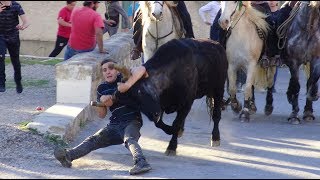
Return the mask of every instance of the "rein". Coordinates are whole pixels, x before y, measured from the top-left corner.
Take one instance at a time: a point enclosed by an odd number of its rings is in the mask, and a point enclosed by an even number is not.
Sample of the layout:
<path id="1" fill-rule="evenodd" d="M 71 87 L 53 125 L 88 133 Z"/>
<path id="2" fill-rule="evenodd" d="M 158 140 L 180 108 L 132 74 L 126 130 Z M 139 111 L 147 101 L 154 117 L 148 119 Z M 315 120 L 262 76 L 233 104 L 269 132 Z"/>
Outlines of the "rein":
<path id="1" fill-rule="evenodd" d="M 244 6 L 245 8 L 245 9 L 234 25 L 232 27 L 232 23 L 230 26 L 227 30 L 226 37 L 227 39 L 231 34 L 232 29 L 234 29 L 234 28 L 240 20 L 242 16 L 243 16 L 247 9 L 247 8 L 246 6 L 242 4 L 240 6 L 239 3 L 240 5 L 240 1 L 235 8 L 235 9 L 232 13 L 230 17 L 232 17 L 236 11 L 236 10 L 239 4 L 239 11 L 240 9 L 241 11 L 241 7 Z"/>

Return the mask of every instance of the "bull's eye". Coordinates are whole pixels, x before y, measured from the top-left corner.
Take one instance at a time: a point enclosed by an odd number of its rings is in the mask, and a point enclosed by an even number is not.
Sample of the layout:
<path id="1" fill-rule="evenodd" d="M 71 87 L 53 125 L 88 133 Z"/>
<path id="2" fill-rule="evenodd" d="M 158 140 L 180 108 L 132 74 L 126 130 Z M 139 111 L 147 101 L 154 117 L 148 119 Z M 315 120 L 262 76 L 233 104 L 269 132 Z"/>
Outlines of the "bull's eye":
<path id="1" fill-rule="evenodd" d="M 141 94 L 141 90 L 138 90 L 138 94 Z"/>

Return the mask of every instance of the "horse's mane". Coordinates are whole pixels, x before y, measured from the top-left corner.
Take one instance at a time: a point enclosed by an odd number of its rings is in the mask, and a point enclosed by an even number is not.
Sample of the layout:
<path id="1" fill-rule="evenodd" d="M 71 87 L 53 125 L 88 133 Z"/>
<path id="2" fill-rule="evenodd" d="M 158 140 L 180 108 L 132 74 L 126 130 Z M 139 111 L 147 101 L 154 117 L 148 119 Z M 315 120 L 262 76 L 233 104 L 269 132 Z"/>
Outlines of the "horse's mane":
<path id="1" fill-rule="evenodd" d="M 265 20 L 265 18 L 268 16 L 263 13 L 257 10 L 251 6 L 251 1 L 243 1 L 243 2 L 247 9 L 245 14 L 249 20 L 253 22 L 259 28 L 264 31 L 265 34 L 267 34 L 269 29 L 270 29 L 269 25 Z"/>
<path id="2" fill-rule="evenodd" d="M 142 21 L 143 19 L 142 24 L 143 26 L 145 22 L 145 21 L 148 17 L 148 12 L 149 12 L 148 8 L 149 8 L 147 4 L 149 2 L 147 1 L 142 1 L 138 2 L 140 3 L 140 8 L 142 16 Z"/>
<path id="3" fill-rule="evenodd" d="M 319 18 L 320 18 L 319 14 L 320 10 L 319 7 L 320 9 L 320 2 L 318 1 L 310 1 L 310 5 L 311 9 L 310 15 L 308 23 L 307 28 L 309 32 L 316 32 L 314 31 L 318 30 L 319 22 Z"/>

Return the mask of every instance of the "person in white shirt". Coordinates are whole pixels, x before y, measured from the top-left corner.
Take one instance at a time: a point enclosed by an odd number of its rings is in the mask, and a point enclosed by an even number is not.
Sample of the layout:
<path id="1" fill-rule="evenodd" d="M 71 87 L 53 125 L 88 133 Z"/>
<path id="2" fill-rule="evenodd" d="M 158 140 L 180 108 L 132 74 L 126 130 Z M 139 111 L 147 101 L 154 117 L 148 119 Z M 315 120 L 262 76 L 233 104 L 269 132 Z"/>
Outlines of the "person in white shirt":
<path id="1" fill-rule="evenodd" d="M 203 6 L 199 9 L 199 14 L 204 23 L 211 26 L 210 31 L 210 39 L 217 41 L 219 40 L 219 26 L 218 22 L 214 22 L 218 13 L 221 8 L 220 2 L 218 1 L 212 1 Z M 206 17 L 206 13 L 210 13 L 209 14 L 210 19 L 208 20 Z"/>

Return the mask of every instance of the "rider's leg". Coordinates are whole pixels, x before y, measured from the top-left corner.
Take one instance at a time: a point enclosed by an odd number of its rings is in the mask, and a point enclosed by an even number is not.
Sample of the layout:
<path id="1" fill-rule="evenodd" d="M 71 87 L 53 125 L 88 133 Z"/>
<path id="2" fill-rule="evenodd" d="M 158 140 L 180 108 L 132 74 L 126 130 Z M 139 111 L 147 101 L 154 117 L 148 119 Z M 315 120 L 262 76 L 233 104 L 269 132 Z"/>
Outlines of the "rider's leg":
<path id="1" fill-rule="evenodd" d="M 141 57 L 141 53 L 143 52 L 142 47 L 142 33 L 143 29 L 142 22 L 142 14 L 140 10 L 140 8 L 136 14 L 136 18 L 135 16 L 134 21 L 133 29 L 134 27 L 133 36 L 134 42 L 136 46 L 135 46 L 131 52 L 130 56 L 132 60 L 135 60 Z"/>
<path id="2" fill-rule="evenodd" d="M 186 31 L 185 37 L 188 38 L 194 38 L 194 35 L 192 27 L 192 23 L 190 15 L 184 2 L 185 1 L 178 1 L 177 9 L 182 20 L 184 27 Z"/>

